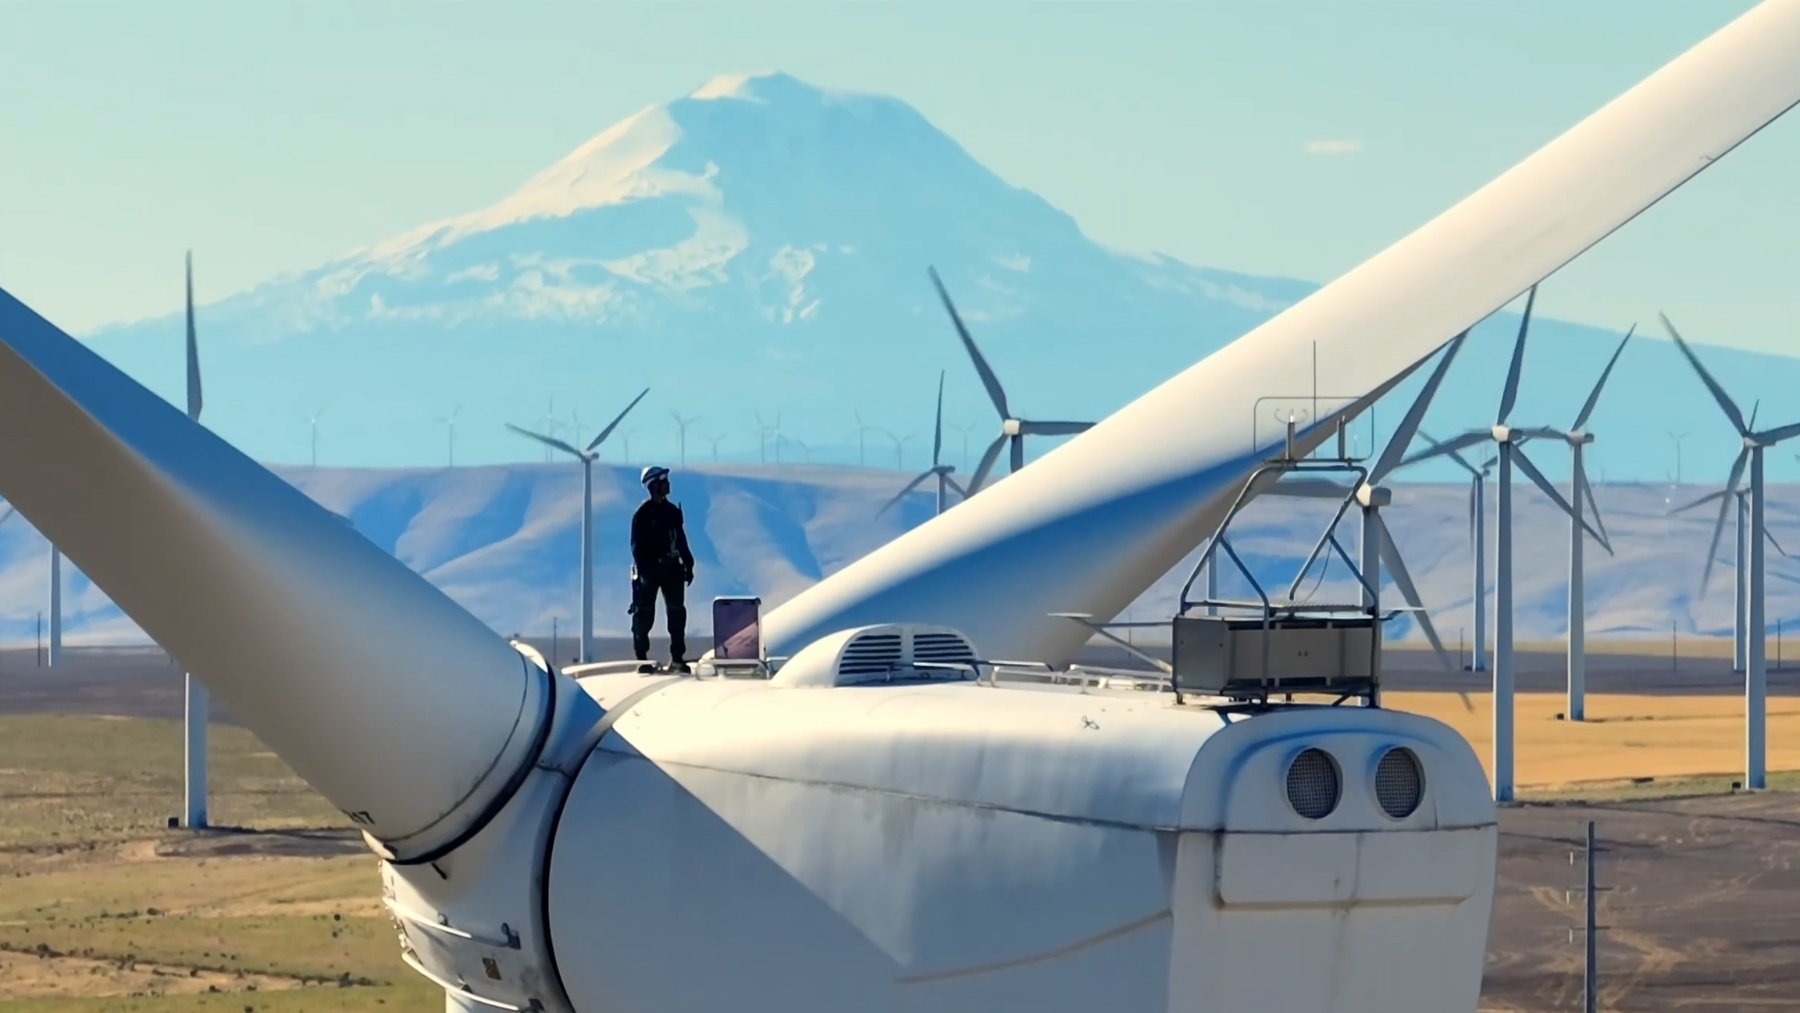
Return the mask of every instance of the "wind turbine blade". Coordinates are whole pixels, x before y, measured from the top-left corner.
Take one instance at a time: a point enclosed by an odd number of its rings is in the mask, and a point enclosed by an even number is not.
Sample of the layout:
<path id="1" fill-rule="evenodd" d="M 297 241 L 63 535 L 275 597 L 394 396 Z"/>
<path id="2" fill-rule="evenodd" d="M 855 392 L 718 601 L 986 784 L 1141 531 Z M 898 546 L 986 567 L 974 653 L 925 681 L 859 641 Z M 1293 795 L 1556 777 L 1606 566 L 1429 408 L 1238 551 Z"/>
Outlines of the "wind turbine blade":
<path id="1" fill-rule="evenodd" d="M 1063 435 L 1075 435 L 1086 431 L 1092 427 L 1093 423 L 1064 421 L 1020 421 L 1020 435 L 1058 436 Z"/>
<path id="2" fill-rule="evenodd" d="M 961 498 L 966 499 L 969 494 L 950 474 L 947 469 L 944 473 L 944 480 L 950 488 L 956 491 Z"/>
<path id="3" fill-rule="evenodd" d="M 1556 488 L 1529 459 L 1522 450 L 1514 447 L 1513 461 L 1541 491 L 1566 515 L 1574 519 L 1578 519 L 1585 531 L 1611 555 L 1611 547 L 1593 526 L 1587 522 L 1586 518 L 1577 514 L 1573 507 Z"/>
<path id="4" fill-rule="evenodd" d="M 1748 447 L 1739 453 L 1734 462 L 1725 487 L 1720 496 L 1720 509 L 1708 548 L 1699 595 L 1703 597 L 1708 584 L 1725 523 L 1731 511 L 1733 495 L 1745 469 L 1750 452 Z"/>
<path id="5" fill-rule="evenodd" d="M 478 828 L 537 757 L 548 725 L 551 677 L 443 593 L 329 512 L 6 294 L 0 291 L 0 427 L 32 437 L 0 441 L 0 492 L 136 622 L 321 794 L 403 861 L 436 853 Z M 395 644 L 404 644 L 405 664 L 396 664 Z"/>
<path id="6" fill-rule="evenodd" d="M 1772 547 L 1774 547 L 1778 554 L 1784 558 L 1789 556 L 1770 530 L 1765 525 L 1764 530 L 1764 534 Z"/>
<path id="7" fill-rule="evenodd" d="M 17 512 L 10 504 L 5 507 L 4 512 L 0 512 L 0 527 Z"/>
<path id="8" fill-rule="evenodd" d="M 1504 425 L 1516 402 L 1521 375 L 1523 358 L 1530 320 L 1535 299 L 1536 284 L 1528 290 L 1526 305 L 1522 317 L 1495 425 Z"/>
<path id="9" fill-rule="evenodd" d="M 1800 422 L 1775 429 L 1766 431 L 1757 435 L 1758 439 L 1766 445 L 1772 445 L 1800 435 Z"/>
<path id="10" fill-rule="evenodd" d="M 1578 490 L 1576 494 L 1583 497 L 1591 511 L 1593 520 L 1598 529 L 1603 544 L 1610 547 L 1610 537 L 1604 524 L 1600 509 L 1595 498 L 1594 491 L 1586 473 L 1585 464 L 1576 474 Z"/>
<path id="11" fill-rule="evenodd" d="M 1447 344 L 1436 366 L 1391 437 L 1378 460 L 1368 473 L 1368 484 L 1375 485 L 1401 464 L 1403 455 L 1415 436 L 1447 372 L 1468 335 L 1466 329 Z"/>
<path id="12" fill-rule="evenodd" d="M 940 464 L 943 439 L 943 395 L 945 375 L 944 371 L 940 371 L 940 377 L 938 386 L 931 463 L 934 468 Z"/>
<path id="13" fill-rule="evenodd" d="M 586 450 L 590 453 L 597 448 L 610 436 L 629 413 L 650 391 L 647 386 L 588 444 Z"/>
<path id="14" fill-rule="evenodd" d="M 578 458 L 585 456 L 582 452 L 570 444 L 556 438 L 544 435 L 507 423 L 506 428 L 518 434 L 537 441 L 553 448 L 561 450 Z"/>
<path id="15" fill-rule="evenodd" d="M 1454 672 L 1455 666 L 1431 620 L 1384 518 L 1378 512 L 1375 517 L 1380 541 L 1379 550 L 1383 563 L 1392 577 L 1405 602 L 1415 610 L 1409 614 L 1417 622 L 1445 670 Z"/>
<path id="16" fill-rule="evenodd" d="M 1678 514 L 1707 503 L 1713 502 L 1729 495 L 1729 491 L 1721 489 L 1702 496 L 1670 511 L 1670 515 Z"/>
<path id="17" fill-rule="evenodd" d="M 979 349 L 963 322 L 934 267 L 927 270 L 932 282 L 967 352 L 971 359 L 996 410 L 1003 420 L 1012 418 L 1004 391 L 998 378 Z"/>
<path id="18" fill-rule="evenodd" d="M 186 389 L 187 415 L 192 420 L 199 420 L 203 404 L 202 384 L 197 339 L 194 300 L 192 252 L 188 251 L 186 259 Z"/>
<path id="19" fill-rule="evenodd" d="M 1426 441 L 1431 448 L 1438 451 L 1442 456 L 1447 456 L 1471 474 L 1476 475 L 1481 474 L 1457 449 L 1448 447 L 1442 442 L 1429 435 L 1422 428 L 1418 430 L 1418 436 Z M 1403 460 L 1399 466 L 1405 466 L 1409 460 Z M 1473 435 L 1478 436 L 1485 434 L 1464 434 L 1464 436 Z"/>
<path id="20" fill-rule="evenodd" d="M 891 508 L 897 504 L 922 483 L 937 473 L 933 471 L 926 471 L 915 477 L 893 497 L 877 512 L 877 516 L 883 515 Z"/>
<path id="21" fill-rule="evenodd" d="M 1665 314 L 1658 313 L 1663 325 L 1675 342 L 1677 346 L 1736 429 L 1740 435 L 1749 435 L 1750 430 L 1739 408 L 1700 361 L 1695 353 Z"/>
<path id="22" fill-rule="evenodd" d="M 988 477 L 1005 445 L 1008 438 L 1003 432 L 987 449 L 983 455 L 969 483 L 970 494 L 978 492 L 985 487 Z"/>
<path id="23" fill-rule="evenodd" d="M 1635 332 L 1635 323 L 1632 324 L 1608 361 L 1571 427 L 1572 430 L 1581 430 L 1587 423 L 1597 404 L 1598 399 L 1616 363 Z"/>
<path id="24" fill-rule="evenodd" d="M 1419 434 L 1431 445 L 1429 449 L 1415 453 L 1403 459 L 1399 466 L 1403 467 L 1442 456 L 1450 456 L 1473 474 L 1477 470 L 1457 453 L 1461 451 L 1494 439 L 1490 431 L 1471 431 L 1459 435 L 1448 441 L 1439 442 L 1423 434 Z"/>

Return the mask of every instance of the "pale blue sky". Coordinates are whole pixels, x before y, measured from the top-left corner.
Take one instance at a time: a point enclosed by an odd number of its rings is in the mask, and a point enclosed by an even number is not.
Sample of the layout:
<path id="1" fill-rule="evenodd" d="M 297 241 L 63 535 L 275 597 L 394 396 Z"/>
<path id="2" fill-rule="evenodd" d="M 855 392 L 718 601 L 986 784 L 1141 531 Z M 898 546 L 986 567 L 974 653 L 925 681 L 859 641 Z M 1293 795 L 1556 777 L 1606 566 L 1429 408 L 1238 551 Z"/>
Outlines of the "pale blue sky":
<path id="1" fill-rule="evenodd" d="M 182 248 L 199 251 L 203 301 L 419 224 L 487 204 L 622 115 L 687 92 L 717 73 L 778 68 L 827 86 L 893 94 L 910 102 L 1006 179 L 1044 195 L 1107 244 L 1245 271 L 1328 280 L 1445 207 L 1750 5 L 1736 0 L 1308 3 L 340 3 L 13 2 L 0 2 L 0 283 L 72 330 L 175 309 Z M 1615 327 L 1665 308 L 1700 340 L 1776 350 L 1799 349 L 1793 292 L 1800 270 L 1799 117 L 1771 129 L 1560 276 L 1539 299 L 1544 312 Z M 1309 155 L 1319 140 L 1353 151 Z"/>

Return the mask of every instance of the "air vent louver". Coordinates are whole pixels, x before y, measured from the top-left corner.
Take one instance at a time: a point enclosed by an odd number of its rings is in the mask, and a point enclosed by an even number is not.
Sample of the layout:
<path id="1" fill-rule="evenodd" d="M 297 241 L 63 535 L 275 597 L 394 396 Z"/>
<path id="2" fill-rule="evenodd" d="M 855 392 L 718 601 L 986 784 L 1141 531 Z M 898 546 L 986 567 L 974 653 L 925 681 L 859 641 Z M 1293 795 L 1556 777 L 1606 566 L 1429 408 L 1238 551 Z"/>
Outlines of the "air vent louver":
<path id="1" fill-rule="evenodd" d="M 896 633 L 872 633 L 855 638 L 844 650 L 839 661 L 838 670 L 839 676 L 852 675 L 856 676 L 884 674 L 891 671 L 902 662 L 902 637 Z"/>

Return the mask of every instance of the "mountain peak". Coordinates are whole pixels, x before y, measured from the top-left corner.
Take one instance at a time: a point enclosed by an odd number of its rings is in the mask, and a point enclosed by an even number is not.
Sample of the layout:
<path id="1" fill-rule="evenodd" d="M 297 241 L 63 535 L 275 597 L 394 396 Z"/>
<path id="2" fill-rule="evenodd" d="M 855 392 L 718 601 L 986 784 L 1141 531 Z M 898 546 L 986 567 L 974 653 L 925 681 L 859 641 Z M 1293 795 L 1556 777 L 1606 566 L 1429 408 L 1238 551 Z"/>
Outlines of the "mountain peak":
<path id="1" fill-rule="evenodd" d="M 762 71 L 750 73 L 728 74 L 717 75 L 687 96 L 695 100 L 737 100 L 771 104 L 780 104 L 796 101 L 817 101 L 824 98 L 837 97 L 834 93 L 781 71 Z"/>

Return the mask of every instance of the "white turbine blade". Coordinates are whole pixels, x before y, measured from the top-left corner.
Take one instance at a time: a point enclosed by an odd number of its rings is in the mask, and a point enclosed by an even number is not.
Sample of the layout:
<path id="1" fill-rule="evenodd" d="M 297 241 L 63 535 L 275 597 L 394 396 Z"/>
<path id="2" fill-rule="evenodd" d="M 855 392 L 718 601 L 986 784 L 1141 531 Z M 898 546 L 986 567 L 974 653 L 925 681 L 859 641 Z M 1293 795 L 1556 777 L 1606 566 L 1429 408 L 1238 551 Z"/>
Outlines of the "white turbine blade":
<path id="1" fill-rule="evenodd" d="M 1616 363 L 1635 332 L 1635 322 L 1621 341 L 1608 361 L 1571 427 L 1572 430 L 1581 430 L 1587 423 L 1597 404 L 1598 399 Z"/>
<path id="2" fill-rule="evenodd" d="M 934 286 L 996 410 L 1003 420 L 1012 418 L 1003 387 L 967 329 L 934 267 L 927 271 Z"/>
<path id="3" fill-rule="evenodd" d="M 1699 596 L 1703 597 L 1707 588 L 1725 523 L 1731 511 L 1733 496 L 1747 464 L 1750 453 L 1749 448 L 1744 448 L 1735 459 L 1725 487 L 1720 496 L 1720 509 L 1709 544 Z"/>
<path id="4" fill-rule="evenodd" d="M 1065 421 L 1020 421 L 1020 435 L 1058 436 L 1079 434 L 1092 428 L 1094 423 Z"/>
<path id="5" fill-rule="evenodd" d="M 1455 448 L 1450 448 L 1421 429 L 1417 431 L 1419 438 L 1424 439 L 1433 450 L 1437 451 L 1439 455 L 1448 457 L 1472 475 L 1482 474 Z M 1475 436 L 1474 442 L 1480 442 L 1481 435 L 1488 435 L 1491 439 L 1491 434 L 1478 434 L 1464 434 L 1464 437 Z M 1401 462 L 1401 467 L 1420 458 L 1416 457 Z"/>
<path id="6" fill-rule="evenodd" d="M 1492 432 L 1483 430 L 1466 432 L 1448 441 L 1439 442 L 1421 433 L 1421 438 L 1425 439 L 1429 445 L 1429 449 L 1412 454 L 1404 459 L 1399 466 L 1407 466 L 1435 458 L 1447 456 L 1452 458 L 1472 473 L 1476 473 L 1476 469 L 1460 456 L 1459 451 L 1493 440 Z"/>
<path id="7" fill-rule="evenodd" d="M 188 251 L 186 259 L 186 390 L 187 414 L 190 419 L 197 421 L 200 417 L 203 405 L 202 381 L 197 341 L 194 301 L 192 252 Z"/>
<path id="8" fill-rule="evenodd" d="M 1415 619 L 1446 671 L 1454 671 L 1455 666 L 1431 620 L 1384 518 L 1378 512 L 1375 517 L 1380 540 L 1379 551 L 1383 564 L 1391 575 L 1404 600 L 1414 611 L 1409 614 Z M 1363 575 L 1373 583 L 1379 579 L 1377 575 Z"/>
<path id="9" fill-rule="evenodd" d="M 1610 555 L 1612 551 L 1610 546 L 1594 527 L 1587 522 L 1586 518 L 1579 515 L 1568 501 L 1519 448 L 1515 447 L 1512 457 L 1515 464 L 1566 516 L 1579 521 L 1584 530 Z"/>
<path id="10" fill-rule="evenodd" d="M 559 439 L 527 430 L 506 422 L 505 427 L 513 432 L 570 454 L 579 458 L 584 457 L 583 452 L 566 442 Z"/>
<path id="11" fill-rule="evenodd" d="M 601 445 L 615 430 L 629 413 L 648 393 L 650 388 L 646 387 L 587 445 L 586 450 L 592 452 Z M 578 438 L 578 433 L 574 435 Z M 687 420 L 691 422 L 696 420 Z"/>
<path id="12" fill-rule="evenodd" d="M 888 510 L 901 501 L 910 493 L 926 480 L 934 476 L 937 472 L 928 470 L 916 476 L 893 497 L 878 510 L 877 517 L 885 514 Z"/>
<path id="13" fill-rule="evenodd" d="M 984 453 L 970 481 L 969 488 L 971 493 L 978 492 L 985 487 L 988 478 L 1008 440 L 1008 436 L 1004 433 L 994 440 Z"/>
<path id="14" fill-rule="evenodd" d="M 934 421 L 933 442 L 931 461 L 934 468 L 940 464 L 943 436 L 943 395 L 945 375 L 944 371 L 940 371 L 940 376 L 937 393 L 936 408 Z"/>
<path id="15" fill-rule="evenodd" d="M 1764 530 L 1764 534 L 1771 545 L 1781 557 L 1786 558 L 1789 556 L 1771 531 L 1765 525 Z"/>
<path id="16" fill-rule="evenodd" d="M 1670 511 L 1670 515 L 1678 514 L 1699 506 L 1716 501 L 1729 495 L 1729 490 L 1721 489 L 1702 496 Z"/>
<path id="17" fill-rule="evenodd" d="M 954 625 L 990 656 L 1062 661 L 1079 648 L 1085 632 L 1048 614 L 1074 611 L 1115 616 L 1215 530 L 1245 482 L 1286 440 L 1280 426 L 1254 426 L 1259 398 L 1294 389 L 1299 364 L 1314 362 L 1331 384 L 1295 445 L 1305 455 L 1332 438 L 1338 417 L 1361 410 L 1423 364 L 1440 344 L 1512 301 L 1702 170 L 1800 100 L 1800 0 L 1770 0 L 1742 15 L 1472 195 L 1365 262 L 1129 404 L 1019 474 L 840 569 L 769 612 L 764 630 L 773 655 L 870 619 Z"/>
<path id="18" fill-rule="evenodd" d="M 1610 537 L 1604 524 L 1602 514 L 1595 497 L 1593 488 L 1587 476 L 1585 465 L 1576 472 L 1577 495 L 1583 497 L 1591 511 L 1593 520 L 1598 529 L 1603 544 L 1610 548 Z"/>
<path id="19" fill-rule="evenodd" d="M 1766 431 L 1757 435 L 1760 441 L 1767 445 L 1772 445 L 1800 435 L 1800 422 L 1775 429 Z"/>
<path id="20" fill-rule="evenodd" d="M 1511 431 L 1516 435 L 1529 438 L 1546 439 L 1558 439 L 1567 440 L 1570 434 L 1566 431 L 1550 427 L 1532 427 L 1530 428 L 1516 428 Z"/>
<path id="21" fill-rule="evenodd" d="M 1523 312 L 1508 372 L 1495 425 L 1505 424 L 1516 402 L 1522 370 L 1522 363 L 1537 286 L 1534 284 L 1528 291 L 1526 305 Z"/>
<path id="22" fill-rule="evenodd" d="M 1380 457 L 1368 473 L 1367 482 L 1372 485 L 1377 484 L 1401 464 L 1402 457 L 1416 434 L 1447 372 L 1468 335 L 1466 330 L 1449 342 L 1442 353 L 1438 363 L 1393 434 Z"/>
<path id="23" fill-rule="evenodd" d="M 539 751 L 539 728 L 547 728 L 550 677 L 426 581 L 322 507 L 0 291 L 0 427 L 32 438 L 0 441 L 0 492 L 131 617 L 320 793 L 403 859 L 431 853 L 477 827 Z"/>
<path id="24" fill-rule="evenodd" d="M 1740 435 L 1749 435 L 1750 430 L 1739 408 L 1703 364 L 1666 315 L 1658 313 L 1665 328 L 1676 343 L 1679 350 L 1695 371 Z"/>

